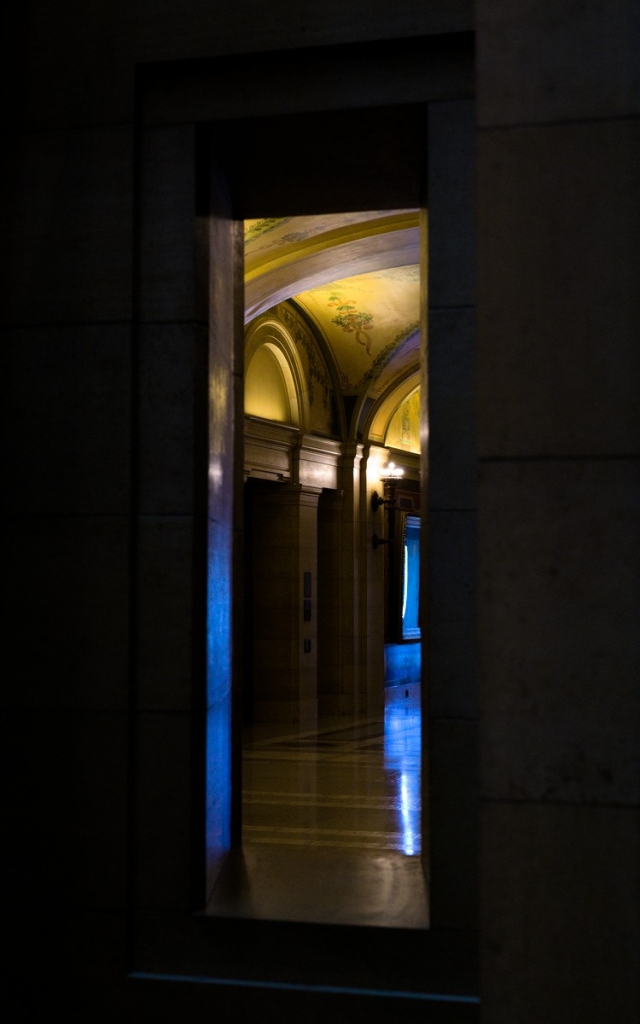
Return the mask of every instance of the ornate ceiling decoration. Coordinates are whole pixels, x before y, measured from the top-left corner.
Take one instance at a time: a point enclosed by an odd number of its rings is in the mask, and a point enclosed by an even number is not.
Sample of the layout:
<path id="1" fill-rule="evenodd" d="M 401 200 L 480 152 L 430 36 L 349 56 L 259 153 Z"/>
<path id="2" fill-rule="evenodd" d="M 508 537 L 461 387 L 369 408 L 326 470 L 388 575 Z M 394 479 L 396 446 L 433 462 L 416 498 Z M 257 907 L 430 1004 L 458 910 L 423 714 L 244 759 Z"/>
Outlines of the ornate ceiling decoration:
<path id="1" fill-rule="evenodd" d="M 419 212 L 415 210 L 363 212 L 311 217 L 276 218 L 245 221 L 245 322 L 286 301 L 298 310 L 323 341 L 324 354 L 332 366 L 332 376 L 343 398 L 355 401 L 355 421 L 371 420 L 371 410 L 403 382 L 411 379 L 417 385 L 420 339 L 420 245 Z"/>

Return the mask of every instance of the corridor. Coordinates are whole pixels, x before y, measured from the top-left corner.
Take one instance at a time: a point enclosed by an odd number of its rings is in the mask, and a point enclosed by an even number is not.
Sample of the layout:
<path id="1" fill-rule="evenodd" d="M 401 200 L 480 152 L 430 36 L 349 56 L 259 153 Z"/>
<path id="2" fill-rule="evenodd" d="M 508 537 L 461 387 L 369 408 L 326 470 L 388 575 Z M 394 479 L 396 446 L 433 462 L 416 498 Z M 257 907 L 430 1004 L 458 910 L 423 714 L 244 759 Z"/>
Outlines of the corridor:
<path id="1" fill-rule="evenodd" d="M 420 854 L 420 709 L 418 688 L 398 686 L 386 688 L 384 718 L 322 718 L 316 730 L 299 732 L 297 726 L 263 723 L 246 727 L 243 760 L 243 843 L 367 850 L 397 850 L 409 856 Z"/>
<path id="2" fill-rule="evenodd" d="M 247 727 L 243 754 L 243 847 L 231 853 L 209 907 L 209 914 L 224 916 L 417 929 L 428 927 L 428 901 L 421 859 L 420 811 L 421 723 L 419 688 L 398 686 L 386 688 L 384 717 L 352 719 L 342 718 L 322 719 L 316 730 L 298 731 L 296 726 L 262 723 Z"/>

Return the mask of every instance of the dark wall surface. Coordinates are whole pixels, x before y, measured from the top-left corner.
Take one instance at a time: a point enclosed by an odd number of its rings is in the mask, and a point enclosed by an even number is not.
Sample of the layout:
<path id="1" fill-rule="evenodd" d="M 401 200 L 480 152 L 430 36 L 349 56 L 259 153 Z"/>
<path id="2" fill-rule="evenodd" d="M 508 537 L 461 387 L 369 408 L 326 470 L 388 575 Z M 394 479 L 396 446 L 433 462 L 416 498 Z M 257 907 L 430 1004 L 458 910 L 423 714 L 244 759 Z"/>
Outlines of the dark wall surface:
<path id="1" fill-rule="evenodd" d="M 192 635 L 194 581 L 183 574 L 193 552 L 198 495 L 193 483 L 201 414 L 194 387 L 204 357 L 193 251 L 195 103 L 253 117 L 293 114 L 323 73 L 321 111 L 430 103 L 430 132 L 450 141 L 450 161 L 431 168 L 431 197 L 468 164 L 467 130 L 474 92 L 477 176 L 456 192 L 477 201 L 475 256 L 455 227 L 467 206 L 441 204 L 430 296 L 433 372 L 457 385 L 434 396 L 434 413 L 455 434 L 460 409 L 477 408 L 477 440 L 463 428 L 454 452 L 435 449 L 430 505 L 434 534 L 458 559 L 430 568 L 439 636 L 469 635 L 449 594 L 465 594 L 479 572 L 480 698 L 449 683 L 472 675 L 468 644 L 431 649 L 432 749 L 459 785 L 459 821 L 481 814 L 480 937 L 482 1018 L 491 1024 L 634 1022 L 640 1017 L 640 846 L 638 585 L 639 319 L 637 280 L 640 276 L 638 10 L 634 0 L 605 5 L 470 3 L 292 2 L 93 3 L 29 3 L 9 27 L 13 82 L 6 121 L 11 140 L 4 161 L 7 252 L 2 305 L 5 324 L 5 529 L 9 607 L 2 726 L 5 780 L 3 920 L 11 954 L 7 963 L 8 1019 L 30 1021 L 55 1011 L 81 1020 L 237 1021 L 478 1019 L 477 1005 L 460 1002 L 172 981 L 167 962 L 202 967 L 194 941 L 198 777 L 197 645 Z M 436 995 L 435 983 L 475 983 L 465 918 L 473 892 L 441 888 L 439 914 L 462 927 L 433 942 L 421 977 L 407 970 L 407 988 Z M 232 928 L 213 943 L 229 970 L 260 961 L 260 937 Z M 439 832 L 434 869 L 453 860 L 469 876 L 477 859 L 455 829 Z M 234 89 L 201 93 L 202 70 L 215 56 L 234 66 Z M 367 152 L 356 121 L 337 130 L 339 144 Z M 479 711 L 482 800 L 470 797 Z M 151 974 L 155 952 L 161 981 L 129 976 L 142 948 Z M 303 51 L 317 54 L 293 95 L 290 72 Z M 304 934 L 310 960 L 321 964 L 327 937 Z M 278 166 L 295 159 L 295 139 L 278 140 Z M 345 944 L 345 987 L 359 956 L 356 941 Z M 476 31 L 476 81 L 461 55 Z M 153 103 L 141 109 L 140 83 L 155 77 Z M 185 70 L 180 88 L 165 89 L 167 66 Z M 477 325 L 477 370 L 469 371 L 474 319 Z M 146 174 L 152 164 L 168 171 L 155 185 Z M 163 221 L 165 235 L 139 229 Z M 388 954 L 401 960 L 404 938 Z"/>

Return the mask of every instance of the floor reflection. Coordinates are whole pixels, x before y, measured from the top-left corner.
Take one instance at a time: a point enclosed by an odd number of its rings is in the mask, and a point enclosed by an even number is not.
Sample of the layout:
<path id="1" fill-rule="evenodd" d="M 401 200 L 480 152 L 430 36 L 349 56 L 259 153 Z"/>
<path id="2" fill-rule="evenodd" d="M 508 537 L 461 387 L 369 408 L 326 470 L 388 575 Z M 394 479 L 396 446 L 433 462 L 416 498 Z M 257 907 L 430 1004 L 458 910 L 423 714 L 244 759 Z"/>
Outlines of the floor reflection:
<path id="1" fill-rule="evenodd" d="M 297 727 L 268 724 L 253 726 L 246 731 L 243 756 L 243 843 L 387 851 L 398 851 L 408 856 L 417 856 L 421 849 L 420 816 L 420 745 L 421 729 L 419 687 L 397 687 L 386 688 L 384 717 L 347 720 L 343 718 L 322 720 L 314 731 L 299 732 Z"/>
<path id="2" fill-rule="evenodd" d="M 392 777 L 399 796 L 398 802 L 401 843 L 397 848 L 409 856 L 419 854 L 421 850 L 420 791 L 421 756 L 421 713 L 418 687 L 414 692 L 401 686 L 389 688 L 384 693 L 388 696 L 385 702 L 384 735 L 384 769 Z"/>

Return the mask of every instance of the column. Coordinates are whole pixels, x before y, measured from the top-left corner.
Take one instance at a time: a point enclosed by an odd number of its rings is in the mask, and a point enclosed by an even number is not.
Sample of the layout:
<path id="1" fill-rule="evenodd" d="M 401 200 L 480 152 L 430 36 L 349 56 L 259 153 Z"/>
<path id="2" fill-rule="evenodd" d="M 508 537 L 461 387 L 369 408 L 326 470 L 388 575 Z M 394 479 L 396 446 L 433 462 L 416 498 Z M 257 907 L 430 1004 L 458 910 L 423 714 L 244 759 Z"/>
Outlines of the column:
<path id="1" fill-rule="evenodd" d="M 312 728 L 316 724 L 318 705 L 317 680 L 317 512 L 320 490 L 295 484 L 288 485 L 272 484 L 256 490 L 252 515 L 253 543 L 252 591 L 253 609 L 253 682 L 254 720 L 296 723 Z"/>
<path id="2" fill-rule="evenodd" d="M 359 714 L 364 709 L 360 690 L 360 664 L 361 626 L 359 617 L 360 597 L 359 579 L 360 575 L 359 524 L 360 494 L 360 465 L 362 457 L 362 446 L 355 443 L 344 443 L 339 472 L 342 495 L 342 563 L 340 585 L 340 640 L 342 656 L 342 671 L 340 701 L 341 714 Z"/>
<path id="3" fill-rule="evenodd" d="M 343 564 L 342 521 L 343 496 L 341 491 L 325 490 L 320 496 L 318 508 L 318 590 L 317 594 L 318 612 L 317 620 L 318 628 L 318 696 L 320 716 L 338 716 L 341 712 L 342 667 L 343 663 L 341 630 L 342 626 L 342 568 Z"/>

